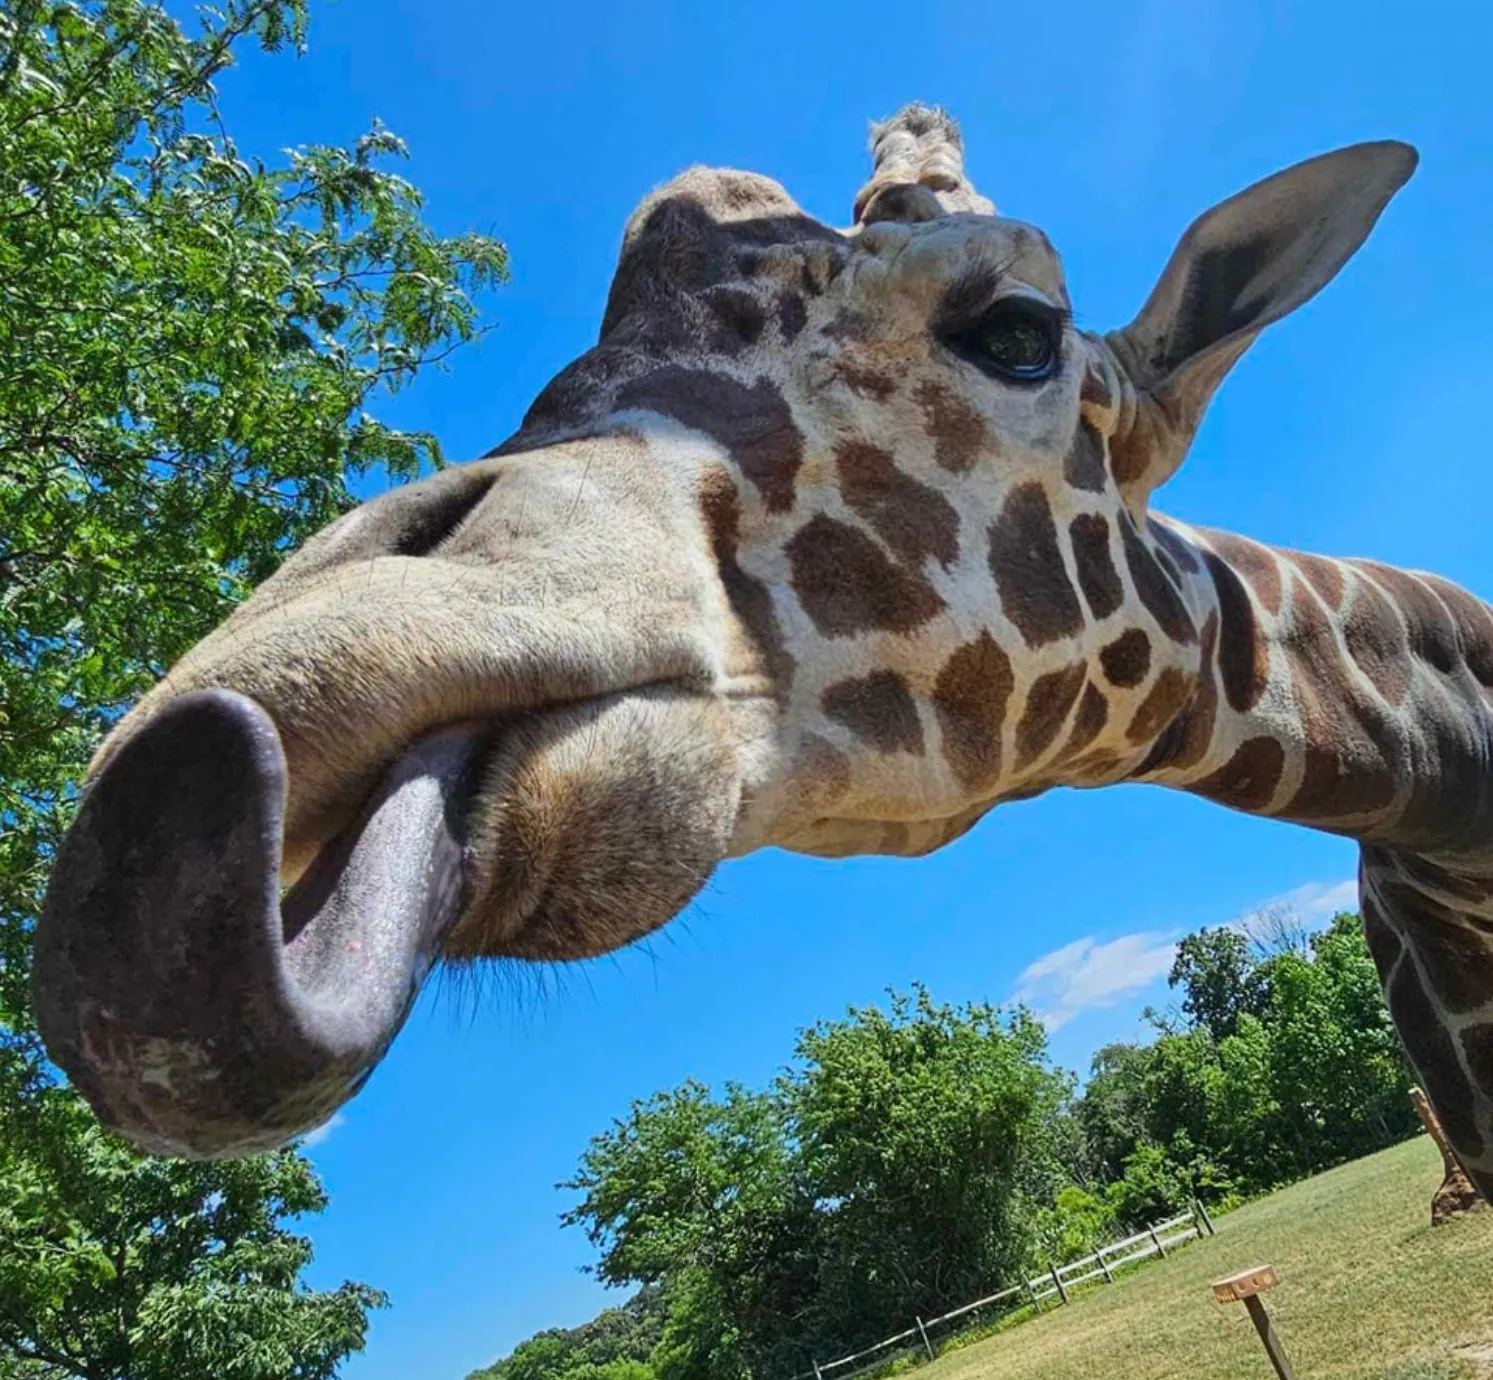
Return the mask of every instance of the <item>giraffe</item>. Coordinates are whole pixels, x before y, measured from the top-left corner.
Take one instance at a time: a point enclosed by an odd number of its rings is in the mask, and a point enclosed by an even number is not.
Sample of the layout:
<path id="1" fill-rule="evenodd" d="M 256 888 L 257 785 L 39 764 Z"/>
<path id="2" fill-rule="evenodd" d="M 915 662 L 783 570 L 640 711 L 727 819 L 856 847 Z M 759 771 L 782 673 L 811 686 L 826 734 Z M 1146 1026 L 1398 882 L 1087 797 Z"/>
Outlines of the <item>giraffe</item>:
<path id="1" fill-rule="evenodd" d="M 1394 1020 L 1458 1156 L 1485 1194 L 1493 1187 L 1493 612 L 1435 576 L 1278 549 L 1160 517 L 1151 496 L 1183 460 L 1212 393 L 1257 334 L 1323 289 L 1359 247 L 1418 160 L 1404 143 L 1368 142 L 1307 160 L 1222 202 L 1187 229 L 1135 319 L 1109 334 L 1076 327 L 1057 253 L 1039 228 L 1004 216 L 969 183 L 958 128 L 943 111 L 915 104 L 873 130 L 873 170 L 845 230 L 808 217 L 776 182 L 750 172 L 693 168 L 650 194 L 628 220 L 597 343 L 542 390 L 514 435 L 486 456 L 368 501 L 313 538 L 131 710 L 98 752 L 77 818 L 58 855 L 36 943 L 35 1001 L 46 1046 L 104 1119 L 146 1149 L 184 1156 L 228 1156 L 283 1143 L 325 1119 L 367 1080 L 436 962 L 572 959 L 614 949 L 669 921 L 722 861 L 769 845 L 823 856 L 924 854 L 956 839 L 994 806 L 1054 788 L 1149 782 L 1359 841 L 1363 921 Z"/>

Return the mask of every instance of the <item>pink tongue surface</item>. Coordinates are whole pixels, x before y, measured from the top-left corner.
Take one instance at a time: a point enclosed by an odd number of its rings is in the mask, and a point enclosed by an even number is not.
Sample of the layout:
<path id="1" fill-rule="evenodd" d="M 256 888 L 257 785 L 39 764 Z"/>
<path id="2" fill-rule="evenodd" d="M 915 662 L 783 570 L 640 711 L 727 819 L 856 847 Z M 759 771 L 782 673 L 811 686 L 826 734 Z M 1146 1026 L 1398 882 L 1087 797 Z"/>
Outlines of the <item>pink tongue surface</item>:
<path id="1" fill-rule="evenodd" d="M 37 935 L 33 983 L 39 1027 L 50 1056 L 70 1077 L 103 1121 L 145 1150 L 188 1158 L 227 1157 L 273 1148 L 320 1124 L 359 1089 L 401 1026 L 466 897 L 461 803 L 476 739 L 453 731 L 421 740 L 393 765 L 361 817 L 328 846 L 281 904 L 279 883 L 286 782 L 285 757 L 274 725 L 259 705 L 233 692 L 207 689 L 171 701 L 122 747 L 90 789 L 58 855 Z"/>

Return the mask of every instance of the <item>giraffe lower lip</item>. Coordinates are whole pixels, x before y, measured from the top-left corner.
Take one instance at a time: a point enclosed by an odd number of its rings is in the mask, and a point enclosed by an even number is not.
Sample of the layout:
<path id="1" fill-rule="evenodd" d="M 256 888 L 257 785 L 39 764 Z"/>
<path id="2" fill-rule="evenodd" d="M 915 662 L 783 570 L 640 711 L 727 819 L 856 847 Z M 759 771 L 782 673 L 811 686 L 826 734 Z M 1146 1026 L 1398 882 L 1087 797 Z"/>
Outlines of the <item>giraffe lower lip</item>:
<path id="1" fill-rule="evenodd" d="M 35 978 L 39 1026 L 48 1049 L 105 1122 L 146 1150 L 193 1158 L 226 1156 L 275 1147 L 322 1122 L 358 1090 L 399 1029 L 467 895 L 463 826 L 468 778 L 480 736 L 459 731 L 439 732 L 414 745 L 395 762 L 360 817 L 322 850 L 282 902 L 279 883 L 286 763 L 274 725 L 256 704 L 229 691 L 186 694 L 159 711 L 95 781 L 61 850 L 37 936 Z"/>

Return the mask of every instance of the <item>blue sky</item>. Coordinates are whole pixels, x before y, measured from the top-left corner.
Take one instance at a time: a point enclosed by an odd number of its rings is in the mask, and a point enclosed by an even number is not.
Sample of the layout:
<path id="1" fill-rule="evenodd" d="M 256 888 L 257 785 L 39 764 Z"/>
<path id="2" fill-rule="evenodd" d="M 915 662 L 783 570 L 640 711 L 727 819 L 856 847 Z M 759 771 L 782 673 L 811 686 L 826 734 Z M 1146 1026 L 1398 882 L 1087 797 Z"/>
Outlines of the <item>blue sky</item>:
<path id="1" fill-rule="evenodd" d="M 1418 144 L 1424 162 L 1364 250 L 1324 294 L 1259 342 L 1223 388 L 1188 462 L 1159 499 L 1162 510 L 1269 541 L 1432 568 L 1492 597 L 1486 408 L 1493 371 L 1493 129 L 1483 64 L 1493 42 L 1493 12 L 1484 5 L 1143 0 L 1027 5 L 760 0 L 752 6 L 577 0 L 515 6 L 467 0 L 317 3 L 308 57 L 252 58 L 222 83 L 227 121 L 247 150 L 269 157 L 288 144 L 352 141 L 378 116 L 410 143 L 409 174 L 441 230 L 488 229 L 511 246 L 514 282 L 485 303 L 494 333 L 378 411 L 387 419 L 436 431 L 453 459 L 475 457 L 508 434 L 545 380 L 593 341 L 624 217 L 650 188 L 694 161 L 747 167 L 778 177 L 810 212 L 841 224 L 866 169 L 866 122 L 913 98 L 946 104 L 964 124 L 974 180 L 1008 213 L 1043 225 L 1063 255 L 1081 324 L 1119 326 L 1139 307 L 1184 226 L 1205 207 L 1275 169 L 1347 141 L 1392 135 Z M 541 1326 L 579 1323 L 603 1303 L 581 1235 L 558 1227 L 566 1178 L 588 1138 L 637 1098 L 685 1079 L 764 1081 L 788 1056 L 796 1028 L 919 979 L 943 1000 L 1028 998 L 1053 1018 L 1056 1059 L 1080 1069 L 1100 1042 L 1137 1033 L 1141 1006 L 1162 1000 L 1172 938 L 1290 893 L 1308 914 L 1329 910 L 1355 866 L 1352 846 L 1152 789 L 1120 788 L 1006 806 L 954 846 L 924 861 L 819 862 L 771 852 L 725 866 L 688 915 L 645 947 L 576 969 L 440 987 L 424 1000 L 382 1070 L 311 1152 L 332 1191 L 332 1208 L 312 1225 L 318 1283 L 365 1278 L 392 1294 L 348 1380 L 457 1380 Z"/>

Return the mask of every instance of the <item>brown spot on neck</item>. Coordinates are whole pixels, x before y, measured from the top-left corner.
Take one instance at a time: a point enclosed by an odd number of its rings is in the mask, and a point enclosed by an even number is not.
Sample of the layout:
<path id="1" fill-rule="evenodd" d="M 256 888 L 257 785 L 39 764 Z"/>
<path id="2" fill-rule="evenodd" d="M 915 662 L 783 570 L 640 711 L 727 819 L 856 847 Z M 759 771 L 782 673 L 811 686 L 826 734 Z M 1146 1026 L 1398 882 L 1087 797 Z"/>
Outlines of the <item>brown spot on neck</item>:
<path id="1" fill-rule="evenodd" d="M 924 415 L 928 429 L 934 440 L 937 464 L 954 473 L 966 473 L 973 467 L 988 446 L 988 437 L 983 419 L 955 392 L 942 384 L 929 380 L 919 385 L 915 398 Z"/>
<path id="2" fill-rule="evenodd" d="M 916 705 L 905 680 L 895 672 L 883 669 L 865 677 L 843 680 L 826 688 L 821 698 L 822 709 L 828 718 L 845 726 L 857 737 L 884 754 L 903 752 L 920 755 L 924 752 L 923 732 Z"/>
<path id="3" fill-rule="evenodd" d="M 1127 730 L 1127 737 L 1131 743 L 1142 744 L 1156 739 L 1168 725 L 1174 722 L 1189 698 L 1192 688 L 1189 678 L 1175 667 L 1166 667 L 1161 672 L 1138 708 Z"/>
<path id="4" fill-rule="evenodd" d="M 1078 632 L 1082 625 L 1081 611 L 1062 558 L 1053 517 L 1045 491 L 1037 481 L 1017 485 L 1007 497 L 1001 513 L 990 529 L 988 558 L 1005 616 L 1014 624 L 1029 647 L 1036 648 Z"/>
<path id="5" fill-rule="evenodd" d="M 1268 683 L 1269 671 L 1268 650 L 1247 591 L 1231 567 L 1211 552 L 1204 552 L 1204 559 L 1215 586 L 1220 619 L 1217 661 L 1220 679 L 1228 704 L 1238 712 L 1247 712 L 1258 701 Z"/>
<path id="6" fill-rule="evenodd" d="M 945 496 L 898 470 L 890 453 L 863 440 L 848 437 L 836 444 L 835 455 L 842 496 L 849 507 L 871 525 L 899 558 L 918 568 L 930 556 L 947 568 L 958 555 L 959 516 Z"/>
<path id="7" fill-rule="evenodd" d="M 1109 524 L 1102 515 L 1080 514 L 1071 520 L 1069 531 L 1079 583 L 1094 620 L 1105 619 L 1119 608 L 1123 599 L 1123 587 L 1111 557 Z"/>
<path id="8" fill-rule="evenodd" d="M 957 649 L 939 670 L 932 700 L 940 723 L 944 755 L 956 777 L 967 787 L 982 789 L 994 784 L 1000 774 L 1002 749 L 1001 736 L 1008 701 L 1014 689 L 1014 673 L 1008 656 L 988 633 L 984 632 Z"/>
<path id="9" fill-rule="evenodd" d="M 1140 629 L 1131 629 L 1103 648 L 1099 654 L 1102 668 L 1109 683 L 1119 688 L 1132 688 L 1141 684 L 1149 672 L 1151 653 L 1150 639 Z"/>
<path id="10" fill-rule="evenodd" d="M 1108 722 L 1109 708 L 1107 698 L 1091 681 L 1085 686 L 1073 723 L 1069 738 L 1057 759 L 1058 763 L 1074 761 L 1098 737 Z"/>
<path id="11" fill-rule="evenodd" d="M 1237 809 L 1249 812 L 1263 812 L 1269 805 L 1284 773 L 1285 757 L 1281 745 L 1272 738 L 1257 736 L 1244 741 L 1225 765 L 1199 781 L 1192 788 L 1196 793 Z"/>
<path id="12" fill-rule="evenodd" d="M 1127 511 L 1121 510 L 1120 531 L 1127 564 L 1135 590 L 1142 603 L 1152 615 L 1163 634 L 1178 644 L 1187 645 L 1197 642 L 1197 631 L 1177 586 L 1162 567 L 1153 551 L 1143 541 Z"/>
<path id="13" fill-rule="evenodd" d="M 1210 543 L 1218 554 L 1250 588 L 1266 611 L 1273 615 L 1280 611 L 1283 591 L 1280 568 L 1274 555 L 1270 549 L 1250 540 L 1230 533 L 1215 532 L 1210 534 Z"/>
<path id="14" fill-rule="evenodd" d="M 834 637 L 873 631 L 910 632 L 941 612 L 946 603 L 924 576 L 894 563 L 867 534 L 820 513 L 807 522 L 787 543 L 791 583 L 802 607 L 823 636 Z"/>
<path id="15" fill-rule="evenodd" d="M 1038 759 L 1052 744 L 1064 726 L 1085 682 L 1087 671 L 1083 662 L 1075 662 L 1064 668 L 1039 676 L 1030 689 L 1023 714 L 1015 732 L 1016 768 L 1020 770 Z"/>

